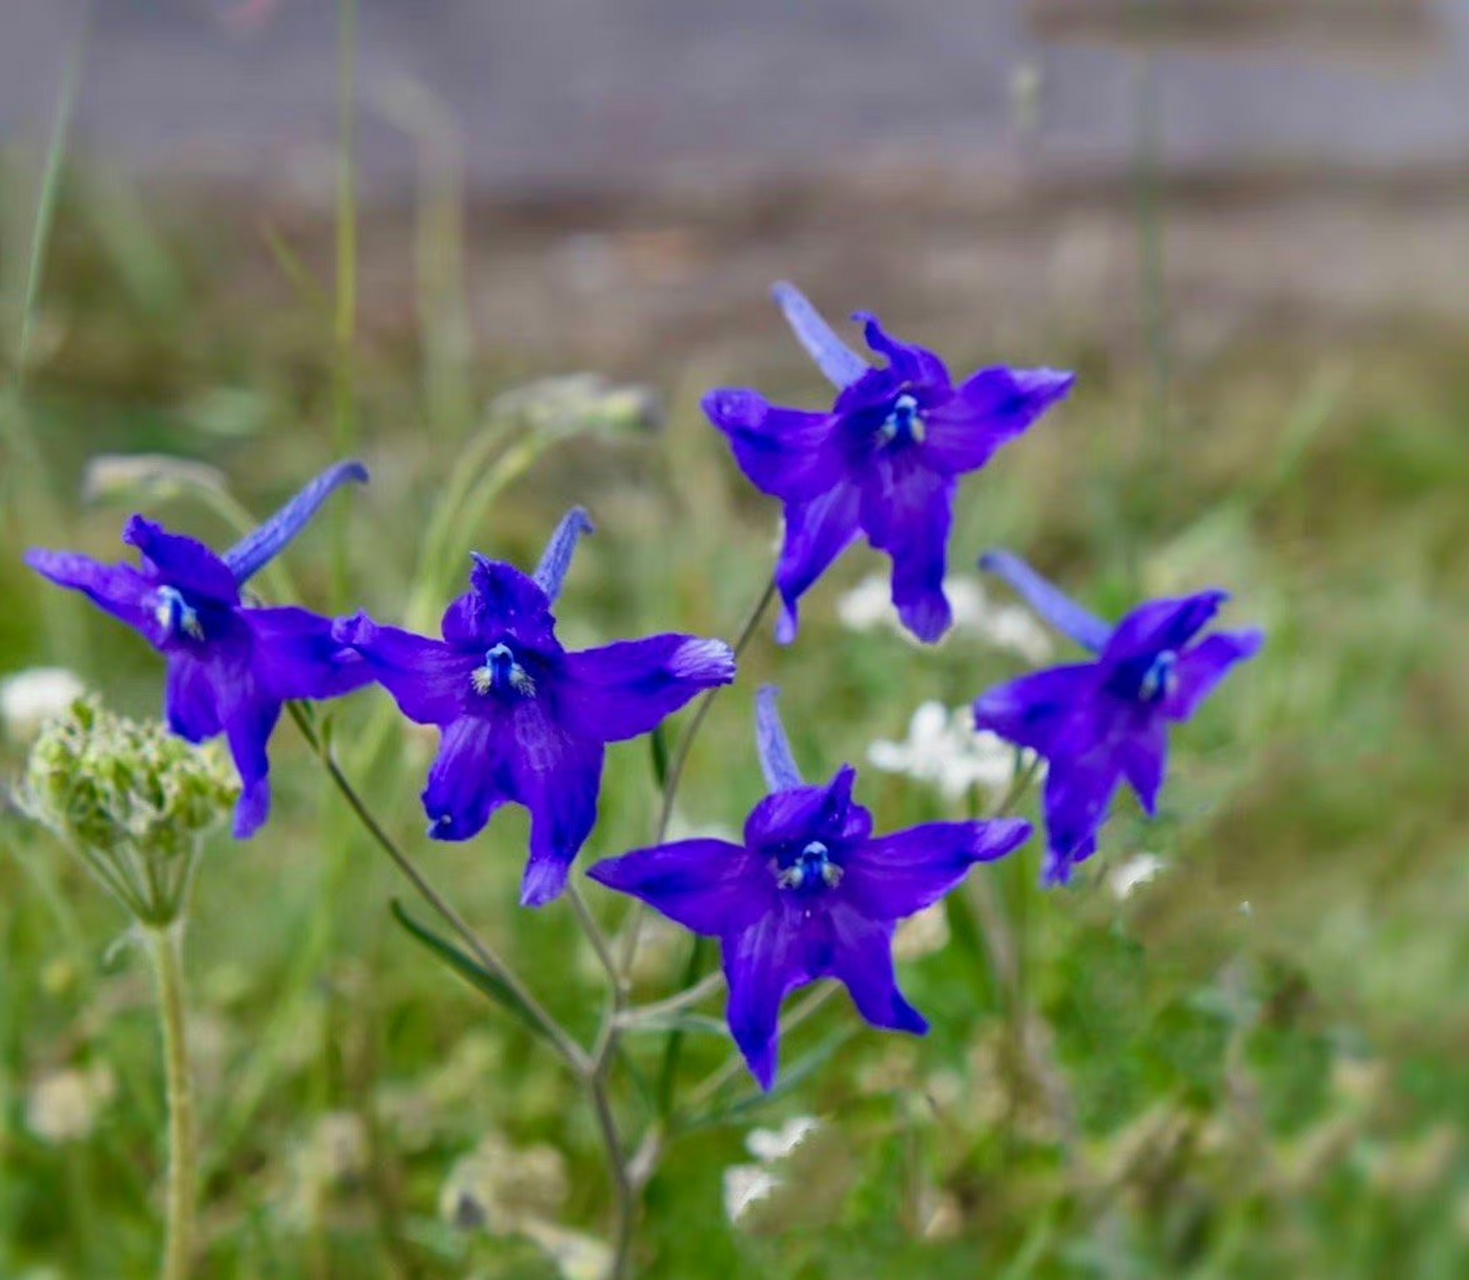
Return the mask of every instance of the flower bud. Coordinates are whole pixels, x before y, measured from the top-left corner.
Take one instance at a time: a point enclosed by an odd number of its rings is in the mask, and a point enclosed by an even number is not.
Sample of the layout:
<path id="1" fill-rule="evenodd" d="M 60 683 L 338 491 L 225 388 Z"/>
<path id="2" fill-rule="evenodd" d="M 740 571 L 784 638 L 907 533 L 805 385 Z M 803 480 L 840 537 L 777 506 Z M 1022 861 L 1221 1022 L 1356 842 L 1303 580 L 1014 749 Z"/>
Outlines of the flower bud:
<path id="1" fill-rule="evenodd" d="M 228 765 L 216 751 L 198 748 L 167 732 L 160 722 L 136 722 L 107 711 L 95 696 L 77 700 L 66 715 L 47 724 L 33 747 L 18 798 L 22 811 L 66 841 L 138 920 L 153 925 L 167 924 L 177 917 L 202 837 L 228 818 L 239 788 Z"/>

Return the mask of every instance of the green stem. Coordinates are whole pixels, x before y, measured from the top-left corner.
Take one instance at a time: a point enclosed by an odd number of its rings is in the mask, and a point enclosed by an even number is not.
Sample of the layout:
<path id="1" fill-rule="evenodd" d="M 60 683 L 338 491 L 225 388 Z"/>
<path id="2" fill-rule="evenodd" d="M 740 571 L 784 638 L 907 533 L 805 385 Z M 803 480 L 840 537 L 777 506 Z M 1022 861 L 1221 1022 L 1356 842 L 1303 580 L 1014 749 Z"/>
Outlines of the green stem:
<path id="1" fill-rule="evenodd" d="M 167 1108 L 169 1120 L 169 1156 L 166 1245 L 161 1274 L 162 1280 L 187 1280 L 193 1250 L 197 1184 L 197 1123 L 186 1026 L 186 1001 L 182 964 L 182 927 L 178 922 L 162 928 L 145 927 L 144 934 L 155 977 L 165 1059 Z"/>
<path id="2" fill-rule="evenodd" d="M 328 746 L 317 733 L 298 703 L 290 702 L 287 707 L 298 728 L 326 770 L 331 780 L 363 827 L 430 908 L 453 930 L 482 966 L 508 987 L 544 1033 L 573 1072 L 585 1077 L 590 1071 L 588 1055 L 544 1007 L 517 975 L 428 881 L 382 826 L 341 769 Z"/>
<path id="3" fill-rule="evenodd" d="M 665 843 L 671 822 L 678 791 L 692 747 L 722 686 L 716 686 L 701 697 L 689 722 L 674 748 L 664 782 L 662 801 L 653 839 L 653 845 Z M 777 585 L 773 575 L 743 625 L 731 647 L 737 661 L 753 638 L 762 619 L 777 593 Z M 621 962 L 622 973 L 629 972 L 636 955 L 642 920 L 642 903 L 635 901 L 624 928 Z"/>

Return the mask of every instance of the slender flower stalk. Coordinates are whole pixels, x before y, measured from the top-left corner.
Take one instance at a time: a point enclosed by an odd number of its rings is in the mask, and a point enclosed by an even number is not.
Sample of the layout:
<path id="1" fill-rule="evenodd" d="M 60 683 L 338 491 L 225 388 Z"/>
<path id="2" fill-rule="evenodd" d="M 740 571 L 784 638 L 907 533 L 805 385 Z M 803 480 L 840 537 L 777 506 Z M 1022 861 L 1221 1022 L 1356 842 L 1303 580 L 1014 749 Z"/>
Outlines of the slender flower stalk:
<path id="1" fill-rule="evenodd" d="M 339 765 L 331 751 L 298 705 L 288 703 L 293 719 L 359 822 L 428 906 L 452 929 L 482 966 L 509 988 L 575 1075 L 584 1075 L 588 1069 L 588 1056 L 562 1025 L 549 1013 L 506 961 L 465 921 L 460 913 L 434 888 L 383 827 Z"/>
<path id="2" fill-rule="evenodd" d="M 177 921 L 162 928 L 147 927 L 142 931 L 154 975 L 164 1052 L 169 1133 L 169 1156 L 166 1207 L 166 1242 L 161 1280 L 187 1280 L 194 1248 L 197 1187 L 198 1147 L 196 1109 L 187 1025 L 187 1006 L 182 957 L 182 923 Z"/>

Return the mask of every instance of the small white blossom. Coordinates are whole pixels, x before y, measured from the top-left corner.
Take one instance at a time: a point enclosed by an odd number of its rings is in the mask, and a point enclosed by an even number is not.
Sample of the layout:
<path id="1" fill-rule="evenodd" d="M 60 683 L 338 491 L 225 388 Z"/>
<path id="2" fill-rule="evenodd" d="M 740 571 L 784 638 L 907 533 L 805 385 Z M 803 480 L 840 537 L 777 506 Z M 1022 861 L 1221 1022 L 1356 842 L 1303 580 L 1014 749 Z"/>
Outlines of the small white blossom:
<path id="1" fill-rule="evenodd" d="M 1166 867 L 1164 860 L 1155 854 L 1143 852 L 1129 858 L 1114 868 L 1107 877 L 1108 886 L 1116 899 L 1120 901 L 1127 899 L 1141 886 L 1155 879 Z"/>
<path id="2" fill-rule="evenodd" d="M 893 943 L 893 955 L 896 960 L 905 961 L 915 960 L 942 950 L 948 943 L 951 936 L 945 907 L 941 901 L 900 922 L 896 930 Z"/>
<path id="3" fill-rule="evenodd" d="M 35 1137 L 52 1145 L 85 1140 L 93 1133 L 98 1114 L 115 1094 L 115 1080 L 109 1068 L 100 1063 L 88 1069 L 64 1068 L 43 1076 L 32 1086 L 26 1100 L 26 1126 Z"/>
<path id="4" fill-rule="evenodd" d="M 10 740 L 17 745 L 24 746 L 35 740 L 44 723 L 65 713 L 86 691 L 81 679 L 68 669 L 59 667 L 39 667 L 24 670 L 0 682 L 0 719 Z"/>
<path id="5" fill-rule="evenodd" d="M 879 740 L 869 746 L 868 761 L 883 772 L 898 773 L 935 786 L 948 802 L 958 801 L 975 785 L 997 800 L 1006 793 L 1015 780 L 1015 749 L 992 732 L 975 730 L 970 707 L 948 710 L 939 701 L 921 703 L 912 716 L 906 741 Z"/>
<path id="6" fill-rule="evenodd" d="M 747 1135 L 746 1146 L 752 1156 L 763 1163 L 770 1163 L 786 1159 L 805 1141 L 820 1128 L 820 1122 L 812 1116 L 795 1117 L 776 1130 L 764 1129 L 754 1129 Z"/>
<path id="7" fill-rule="evenodd" d="M 728 1221 L 733 1225 L 738 1225 L 755 1205 L 769 1198 L 780 1184 L 778 1179 L 761 1165 L 747 1164 L 730 1166 L 724 1171 L 723 1180 L 724 1209 Z"/>
<path id="8" fill-rule="evenodd" d="M 1015 654 L 1038 667 L 1051 660 L 1054 649 L 1049 633 L 1028 609 L 1016 604 L 997 604 L 991 600 L 979 578 L 951 578 L 944 587 L 952 608 L 955 635 L 968 634 L 994 648 Z M 867 632 L 883 626 L 917 645 L 918 641 L 903 627 L 892 603 L 890 585 L 883 576 L 873 573 L 839 598 L 837 605 L 838 618 L 850 631 Z"/>

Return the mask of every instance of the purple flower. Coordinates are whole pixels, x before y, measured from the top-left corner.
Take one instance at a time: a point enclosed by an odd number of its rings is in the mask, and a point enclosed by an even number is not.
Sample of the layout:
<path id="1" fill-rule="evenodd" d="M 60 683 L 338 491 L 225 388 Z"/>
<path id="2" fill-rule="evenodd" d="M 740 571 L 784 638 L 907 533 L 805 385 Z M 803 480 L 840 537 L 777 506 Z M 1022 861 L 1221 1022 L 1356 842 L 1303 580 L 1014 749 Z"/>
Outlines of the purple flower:
<path id="1" fill-rule="evenodd" d="M 286 699 L 325 699 L 354 690 L 370 678 L 362 663 L 332 639 L 332 622 L 300 608 L 254 608 L 242 600 L 241 587 L 295 537 L 333 491 L 348 481 L 365 482 L 369 476 L 362 464 L 348 461 L 324 471 L 271 518 L 221 557 L 202 544 L 134 514 L 125 527 L 122 540 L 140 551 L 141 566 L 103 564 L 77 554 L 34 549 L 25 555 L 26 564 L 53 582 L 82 592 L 101 608 L 140 632 L 167 659 L 166 716 L 171 731 L 194 743 L 224 732 L 243 783 L 233 830 L 238 839 L 248 838 L 265 822 L 271 806 L 266 746 Z"/>
<path id="2" fill-rule="evenodd" d="M 1117 787 L 1126 779 L 1151 817 L 1165 775 L 1168 723 L 1188 720 L 1234 664 L 1253 656 L 1264 642 L 1261 631 L 1219 632 L 1191 644 L 1229 596 L 1218 589 L 1186 597 L 1150 602 L 1131 612 L 1114 629 L 1073 602 L 1014 555 L 992 551 L 979 564 L 1004 579 L 1052 625 L 1098 656 L 1095 661 L 1041 671 L 985 693 L 975 704 L 976 724 L 1047 758 L 1049 766 L 1043 799 L 1050 846 L 1045 878 L 1048 884 L 1066 883 L 1072 866 L 1096 852 L 1096 837 Z"/>
<path id="3" fill-rule="evenodd" d="M 1030 824 L 1017 820 L 928 824 L 874 839 L 870 811 L 852 801 L 855 771 L 846 765 L 824 786 L 805 786 L 796 768 L 775 705 L 776 690 L 766 687 L 759 696 L 757 737 L 770 793 L 748 816 L 742 845 L 715 839 L 690 839 L 634 852 L 598 864 L 588 874 L 603 885 L 639 898 L 689 930 L 721 938 L 730 1031 L 762 1089 L 770 1089 L 776 1076 L 779 1010 L 791 990 L 831 976 L 845 984 L 861 1016 L 875 1027 L 924 1034 L 928 1024 L 897 989 L 891 945 L 897 922 L 930 906 L 956 886 L 974 863 L 1001 858 L 1029 838 Z"/>
<path id="4" fill-rule="evenodd" d="M 475 556 L 468 592 L 450 605 L 443 618 L 441 642 L 380 625 L 362 615 L 339 624 L 338 637 L 357 650 L 409 719 L 441 728 L 441 747 L 422 794 L 432 839 L 469 840 L 484 828 L 493 812 L 508 800 L 525 806 L 532 814 L 531 850 L 520 893 L 522 905 L 540 906 L 562 893 L 571 863 L 595 824 L 605 744 L 644 735 L 702 691 L 734 680 L 734 653 L 722 642 L 671 633 L 568 654 L 556 639 L 551 606 L 559 593 L 580 534 L 592 530 L 585 513 L 577 507 L 561 521 L 533 578 L 506 564 Z"/>
<path id="5" fill-rule="evenodd" d="M 757 488 L 785 503 L 785 535 L 775 578 L 785 606 L 776 637 L 787 644 L 797 635 L 797 601 L 861 532 L 893 561 L 892 598 L 904 625 L 921 641 L 936 642 L 951 624 L 951 610 L 943 590 L 953 501 L 959 475 L 982 468 L 999 446 L 1020 434 L 1071 389 L 1075 375 L 1048 369 L 1020 370 L 998 367 L 981 370 L 956 388 L 937 354 L 890 338 L 873 315 L 858 313 L 869 347 L 889 361 L 884 369 L 871 367 L 839 339 L 806 298 L 790 284 L 776 284 L 774 294 L 796 336 L 839 393 L 830 412 L 810 412 L 773 406 L 754 390 L 720 389 L 703 398 L 704 413 L 730 440 L 738 465 Z"/>

